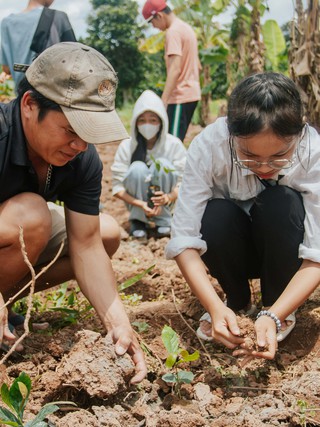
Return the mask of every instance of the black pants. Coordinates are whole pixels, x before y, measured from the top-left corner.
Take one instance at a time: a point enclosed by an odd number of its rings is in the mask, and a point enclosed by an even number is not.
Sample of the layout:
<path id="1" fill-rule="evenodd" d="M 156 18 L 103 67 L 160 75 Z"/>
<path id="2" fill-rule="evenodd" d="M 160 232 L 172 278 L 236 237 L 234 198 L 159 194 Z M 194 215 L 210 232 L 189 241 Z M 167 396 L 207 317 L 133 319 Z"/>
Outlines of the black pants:
<path id="1" fill-rule="evenodd" d="M 208 246 L 208 251 L 201 257 L 212 275 L 216 278 L 226 294 L 229 307 L 234 310 L 243 309 L 250 301 L 250 289 L 248 279 L 255 278 L 260 278 L 261 284 L 262 302 L 264 306 L 270 306 L 276 301 L 300 266 L 302 262 L 298 257 L 299 244 L 303 241 L 304 231 L 304 219 L 305 213 L 301 195 L 297 192 L 285 186 L 269 187 L 259 194 L 248 216 L 242 209 L 230 200 L 220 199 L 213 199 L 209 201 L 202 219 L 201 233 Z"/>
<path id="2" fill-rule="evenodd" d="M 183 142 L 194 112 L 198 102 L 194 101 L 195 102 L 191 102 L 182 104 L 168 104 L 167 110 L 169 121 L 169 133 L 181 139 L 182 143 Z"/>

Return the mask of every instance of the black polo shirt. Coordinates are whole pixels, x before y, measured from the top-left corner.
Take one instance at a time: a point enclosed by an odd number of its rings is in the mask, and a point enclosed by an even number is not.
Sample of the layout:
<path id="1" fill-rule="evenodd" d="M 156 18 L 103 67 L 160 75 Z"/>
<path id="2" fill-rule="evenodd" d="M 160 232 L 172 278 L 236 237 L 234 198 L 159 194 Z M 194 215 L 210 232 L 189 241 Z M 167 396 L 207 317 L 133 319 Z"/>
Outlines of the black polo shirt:
<path id="1" fill-rule="evenodd" d="M 37 176 L 28 157 L 26 142 L 22 127 L 19 103 L 16 99 L 6 104 L 0 103 L 0 204 L 18 194 L 25 192 L 31 192 L 39 194 L 39 185 Z M 68 209 L 81 213 L 95 215 L 99 215 L 99 202 L 101 191 L 102 169 L 102 163 L 94 145 L 89 144 L 87 151 L 82 153 L 62 167 L 53 166 L 51 182 L 43 197 L 46 201 L 54 201 L 59 200 L 64 202 Z"/>

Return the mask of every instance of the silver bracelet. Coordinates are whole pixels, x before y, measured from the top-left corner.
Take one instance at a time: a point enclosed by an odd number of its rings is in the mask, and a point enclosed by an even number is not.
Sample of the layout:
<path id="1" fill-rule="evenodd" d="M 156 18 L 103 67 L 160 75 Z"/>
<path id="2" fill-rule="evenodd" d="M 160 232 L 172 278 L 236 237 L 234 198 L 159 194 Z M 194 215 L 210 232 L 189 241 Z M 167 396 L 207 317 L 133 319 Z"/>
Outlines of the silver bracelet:
<path id="1" fill-rule="evenodd" d="M 276 325 L 276 329 L 278 334 L 281 330 L 281 322 L 280 320 L 274 313 L 267 310 L 262 310 L 257 314 L 256 319 L 260 318 L 262 316 L 267 316 L 274 320 L 274 321 Z"/>

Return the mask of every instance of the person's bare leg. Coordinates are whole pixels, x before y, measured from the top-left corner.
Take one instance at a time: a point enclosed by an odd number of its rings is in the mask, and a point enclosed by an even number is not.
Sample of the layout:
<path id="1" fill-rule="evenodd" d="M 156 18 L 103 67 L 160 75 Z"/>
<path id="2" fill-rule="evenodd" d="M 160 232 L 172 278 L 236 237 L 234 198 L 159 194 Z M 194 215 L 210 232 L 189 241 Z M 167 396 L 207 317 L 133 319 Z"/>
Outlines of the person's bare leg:
<path id="1" fill-rule="evenodd" d="M 36 292 L 38 292 L 55 286 L 67 281 L 75 278 L 69 257 L 67 255 L 60 258 L 42 275 L 36 280 Z M 117 222 L 110 215 L 102 214 L 100 216 L 100 230 L 103 244 L 107 253 L 110 258 L 114 255 L 120 244 L 120 229 Z M 15 293 L 31 280 L 31 276 L 29 273 L 21 280 L 13 285 L 4 295 L 5 300 L 15 295 Z M 38 265 L 35 269 L 36 273 L 40 272 L 49 262 L 46 264 Z M 28 288 L 19 298 L 26 296 L 29 292 Z"/>
<path id="2" fill-rule="evenodd" d="M 0 209 L 0 292 L 4 295 L 9 293 L 13 286 L 25 277 L 29 271 L 28 267 L 24 261 L 19 240 L 19 227 L 23 228 L 23 237 L 25 244 L 28 258 L 32 264 L 35 264 L 41 252 L 43 251 L 49 240 L 51 231 L 51 216 L 46 203 L 40 196 L 32 193 L 22 193 L 12 198 L 1 204 Z"/>

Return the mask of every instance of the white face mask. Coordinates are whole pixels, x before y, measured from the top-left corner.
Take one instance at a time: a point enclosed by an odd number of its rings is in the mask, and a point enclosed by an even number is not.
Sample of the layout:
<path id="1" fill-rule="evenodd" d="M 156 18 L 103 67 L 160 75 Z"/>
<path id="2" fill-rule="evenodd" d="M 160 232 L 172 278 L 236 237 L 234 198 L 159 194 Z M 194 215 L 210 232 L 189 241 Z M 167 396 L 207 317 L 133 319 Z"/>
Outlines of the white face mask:
<path id="1" fill-rule="evenodd" d="M 151 139 L 159 132 L 160 128 L 160 124 L 156 125 L 148 123 L 145 124 L 136 126 L 138 127 L 139 134 L 140 133 L 146 140 L 150 140 Z"/>

